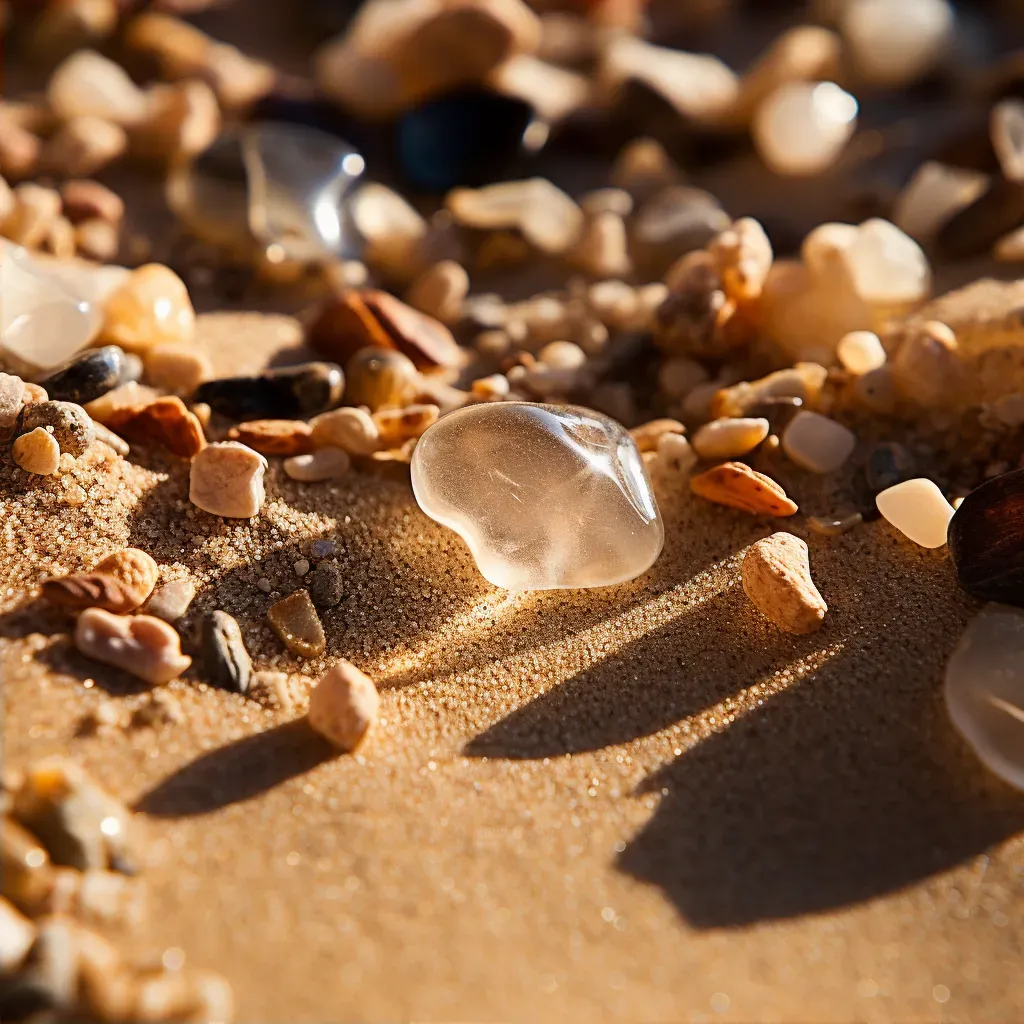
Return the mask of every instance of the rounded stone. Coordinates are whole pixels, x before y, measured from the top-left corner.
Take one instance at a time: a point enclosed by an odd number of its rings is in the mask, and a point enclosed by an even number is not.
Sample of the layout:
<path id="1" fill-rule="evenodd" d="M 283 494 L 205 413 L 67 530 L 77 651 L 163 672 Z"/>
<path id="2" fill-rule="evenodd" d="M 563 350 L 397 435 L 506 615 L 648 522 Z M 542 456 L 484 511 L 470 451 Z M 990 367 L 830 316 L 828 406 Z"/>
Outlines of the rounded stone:
<path id="1" fill-rule="evenodd" d="M 194 401 L 207 404 L 216 413 L 238 421 L 268 419 L 306 419 L 332 408 L 340 402 L 344 389 L 345 377 L 340 365 L 326 362 L 313 362 L 294 366 L 268 370 L 258 376 L 225 378 L 204 382 L 195 392 Z"/>
<path id="2" fill-rule="evenodd" d="M 447 415 L 427 430 L 416 446 L 412 462 L 412 484 L 419 506 L 432 518 L 456 531 L 467 543 L 482 574 L 494 585 L 515 591 L 609 586 L 638 577 L 653 564 L 663 547 L 664 527 L 642 459 L 630 433 L 609 417 L 578 407 L 511 402 L 471 406 Z"/>
<path id="3" fill-rule="evenodd" d="M 204 664 L 212 684 L 226 690 L 243 694 L 248 692 L 252 667 L 250 657 L 246 649 L 239 624 L 232 616 L 221 610 L 215 610 L 202 620 L 202 643 Z"/>
<path id="4" fill-rule="evenodd" d="M 46 391 L 52 400 L 72 402 L 83 405 L 111 391 L 126 379 L 128 366 L 125 353 L 118 346 L 111 345 L 89 350 L 74 359 L 48 377 L 45 382 Z"/>
<path id="5" fill-rule="evenodd" d="M 21 427 L 22 433 L 27 433 L 37 428 L 52 428 L 53 435 L 60 447 L 61 452 L 77 457 L 84 453 L 94 438 L 93 421 L 81 406 L 68 402 L 47 401 L 26 406 L 22 414 Z"/>
<path id="6" fill-rule="evenodd" d="M 318 565 L 313 571 L 308 581 L 308 589 L 310 597 L 317 608 L 323 610 L 337 606 L 341 601 L 344 595 L 344 579 L 341 569 L 333 563 L 325 562 Z"/>

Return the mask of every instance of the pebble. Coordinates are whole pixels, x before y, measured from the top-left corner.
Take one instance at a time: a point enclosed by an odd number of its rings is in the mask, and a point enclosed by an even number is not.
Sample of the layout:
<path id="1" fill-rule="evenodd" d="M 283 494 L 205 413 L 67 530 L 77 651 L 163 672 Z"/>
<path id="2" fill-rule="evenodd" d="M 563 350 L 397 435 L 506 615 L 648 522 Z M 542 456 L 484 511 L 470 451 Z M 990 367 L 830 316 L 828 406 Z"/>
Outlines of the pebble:
<path id="1" fill-rule="evenodd" d="M 859 376 L 877 369 L 885 364 L 887 358 L 885 350 L 877 334 L 870 331 L 853 331 L 843 336 L 837 346 L 837 355 L 844 369 L 851 373 Z"/>
<path id="2" fill-rule="evenodd" d="M 317 657 L 325 651 L 326 639 L 323 628 L 307 590 L 301 590 L 273 605 L 267 612 L 267 619 L 274 631 L 290 651 L 303 657 Z"/>
<path id="3" fill-rule="evenodd" d="M 401 281 L 409 281 L 425 269 L 422 265 L 422 251 L 428 228 L 427 222 L 402 196 L 383 185 L 372 182 L 363 185 L 352 194 L 348 204 L 348 210 L 354 224 L 365 244 L 364 257 L 369 264 L 380 269 L 387 277 Z"/>
<path id="4" fill-rule="evenodd" d="M 83 116 L 97 117 L 124 126 L 132 126 L 147 117 L 148 99 L 120 65 L 91 49 L 81 49 L 71 55 L 55 69 L 49 80 L 47 91 L 47 99 L 54 114 L 63 121 Z"/>
<path id="5" fill-rule="evenodd" d="M 769 420 L 762 418 L 723 418 L 714 420 L 699 428 L 694 435 L 691 442 L 694 450 L 700 458 L 708 461 L 737 458 L 751 452 L 769 435 Z"/>
<path id="6" fill-rule="evenodd" d="M 8 977 L 16 972 L 25 960 L 36 938 L 36 929 L 32 922 L 22 915 L 7 899 L 0 897 L 0 977 Z"/>
<path id="7" fill-rule="evenodd" d="M 336 545 L 334 541 L 323 539 L 313 541 L 312 549 L 312 553 L 315 558 L 324 558 L 329 557 L 335 553 Z"/>
<path id="8" fill-rule="evenodd" d="M 190 458 L 202 451 L 206 444 L 205 435 L 201 424 L 195 414 L 185 406 L 181 399 L 175 396 L 165 396 L 141 406 L 117 409 L 106 416 L 106 424 L 112 429 L 132 441 L 154 443 L 160 445 L 173 454 L 183 458 Z"/>
<path id="9" fill-rule="evenodd" d="M 834 162 L 853 134 L 857 124 L 858 102 L 853 96 L 832 82 L 790 82 L 781 86 L 765 99 L 756 111 L 752 126 L 752 135 L 759 153 L 769 168 L 781 175 L 806 176 L 818 174 L 825 170 Z"/>
<path id="10" fill-rule="evenodd" d="M 374 414 L 373 419 L 378 429 L 379 443 L 382 447 L 389 449 L 398 447 L 408 440 L 418 438 L 439 419 L 440 409 L 437 405 L 427 404 L 408 405 L 405 409 L 383 410 Z"/>
<path id="11" fill-rule="evenodd" d="M 830 518 L 815 516 L 808 517 L 808 524 L 814 532 L 827 537 L 836 537 L 848 532 L 863 523 L 863 515 L 859 511 L 840 518 Z"/>
<path id="12" fill-rule="evenodd" d="M 985 766 L 1003 780 L 1018 789 L 1024 789 L 1024 677 L 1020 666 L 1024 663 L 1024 614 L 1018 608 L 992 603 L 985 606 L 969 623 L 947 665 L 945 677 L 945 698 L 947 711 L 953 724 Z"/>
<path id="13" fill-rule="evenodd" d="M 669 418 L 659 418 L 645 423 L 633 428 L 629 432 L 640 453 L 652 452 L 656 450 L 662 437 L 667 434 L 683 435 L 686 429 L 680 421 Z"/>
<path id="14" fill-rule="evenodd" d="M 752 382 L 744 381 L 718 390 L 712 404 L 712 413 L 715 417 L 732 416 L 744 416 L 761 404 L 776 398 L 799 398 L 806 406 L 814 406 L 820 399 L 828 373 L 824 366 L 814 363 L 802 362 L 792 367 L 774 372 Z"/>
<path id="15" fill-rule="evenodd" d="M 656 451 L 659 466 L 684 474 L 689 472 L 696 464 L 698 460 L 697 456 L 686 437 L 680 434 L 672 433 L 667 433 L 660 436 Z"/>
<path id="16" fill-rule="evenodd" d="M 610 177 L 611 185 L 625 192 L 638 204 L 645 202 L 663 189 L 680 184 L 683 177 L 682 171 L 669 156 L 659 141 L 649 137 L 640 137 L 625 144 L 615 160 Z"/>
<path id="17" fill-rule="evenodd" d="M 308 560 L 303 558 L 304 559 L 298 559 L 293 565 L 294 572 L 299 576 L 304 576 L 310 571 L 310 564 Z"/>
<path id="18" fill-rule="evenodd" d="M 333 665 L 317 682 L 311 691 L 308 718 L 313 729 L 342 751 L 349 752 L 360 746 L 377 720 L 380 707 L 380 697 L 372 680 L 348 661 L 342 660 Z"/>
<path id="19" fill-rule="evenodd" d="M 329 446 L 320 448 L 312 453 L 299 455 L 286 459 L 284 463 L 285 473 L 292 479 L 302 482 L 319 482 L 341 478 L 349 471 L 351 464 L 350 456 L 346 451 L 338 447 Z"/>
<path id="20" fill-rule="evenodd" d="M 50 400 L 71 402 L 82 405 L 100 397 L 124 382 L 127 370 L 125 354 L 118 346 L 111 345 L 87 351 L 47 377 L 44 382 Z"/>
<path id="21" fill-rule="evenodd" d="M 371 412 L 390 407 L 403 407 L 412 400 L 419 384 L 420 375 L 414 363 L 408 357 L 393 349 L 374 346 L 359 349 L 346 363 L 346 401 L 353 406 L 366 406 Z"/>
<path id="22" fill-rule="evenodd" d="M 23 182 L 13 189 L 14 207 L 4 224 L 4 234 L 13 242 L 28 249 L 37 249 L 44 243 L 52 227 L 61 215 L 61 201 L 58 191 L 30 182 Z"/>
<path id="23" fill-rule="evenodd" d="M 345 374 L 337 363 L 313 362 L 290 367 L 266 370 L 258 376 L 226 378 L 207 381 L 196 390 L 193 400 L 209 405 L 214 412 L 233 420 L 287 419 L 307 419 L 334 407 L 341 401 L 345 386 Z"/>
<path id="24" fill-rule="evenodd" d="M 25 384 L 20 377 L 10 374 L 0 372 L 0 440 L 6 440 L 14 430 L 24 404 Z"/>
<path id="25" fill-rule="evenodd" d="M 179 396 L 190 396 L 205 381 L 213 376 L 212 363 L 203 351 L 183 345 L 179 342 L 165 342 L 154 345 L 146 350 L 143 356 L 146 380 L 151 385 Z"/>
<path id="26" fill-rule="evenodd" d="M 127 808 L 103 789 L 77 764 L 59 756 L 32 763 L 26 771 L 21 785 L 14 794 L 13 817 L 44 845 L 53 863 L 74 868 L 80 871 L 110 868 L 130 874 L 129 845 L 131 838 L 131 819 Z M 113 616 L 99 611 L 95 613 L 123 624 L 134 620 Z"/>
<path id="27" fill-rule="evenodd" d="M 264 475 L 269 463 L 264 456 L 237 442 L 230 441 L 208 445 L 192 459 L 190 478 L 190 501 L 199 508 L 212 514 L 232 518 L 250 518 L 258 514 L 265 500 Z"/>
<path id="28" fill-rule="evenodd" d="M 121 243 L 119 228 L 98 218 L 80 222 L 75 228 L 74 243 L 80 255 L 86 258 L 103 263 L 111 262 L 117 257 Z"/>
<path id="29" fill-rule="evenodd" d="M 945 165 L 936 161 L 927 161 L 919 166 L 894 203 L 892 219 L 896 226 L 923 245 L 931 244 L 942 228 L 953 216 L 973 203 L 982 195 L 988 183 L 988 175 L 977 171 Z"/>
<path id="30" fill-rule="evenodd" d="M 102 333 L 105 340 L 129 352 L 143 353 L 158 343 L 192 343 L 195 335 L 195 314 L 185 283 L 168 267 L 155 263 L 142 266 L 132 272 L 120 287 L 107 299 Z"/>
<path id="31" fill-rule="evenodd" d="M 630 234 L 631 251 L 637 264 L 652 277 L 661 277 L 676 260 L 690 252 L 703 249 L 719 234 L 729 228 L 731 219 L 711 193 L 688 186 L 672 186 L 658 192 L 643 204 L 633 219 Z M 714 266 L 714 259 L 709 257 L 710 266 Z"/>
<path id="32" fill-rule="evenodd" d="M 711 255 L 702 250 L 690 254 L 672 268 L 669 295 L 658 309 L 654 339 L 657 346 L 669 355 L 705 358 L 721 358 L 733 346 L 724 329 L 735 308 L 727 299 Z"/>
<path id="33" fill-rule="evenodd" d="M 68 402 L 45 401 L 26 406 L 22 412 L 20 429 L 24 433 L 28 433 L 38 428 L 50 429 L 62 452 L 77 458 L 85 452 L 94 439 L 92 420 L 81 406 Z"/>
<path id="34" fill-rule="evenodd" d="M 302 420 L 256 420 L 234 426 L 228 433 L 228 439 L 237 441 L 267 456 L 290 456 L 306 454 L 312 450 L 312 428 Z"/>
<path id="35" fill-rule="evenodd" d="M 352 455 L 368 455 L 380 448 L 380 437 L 377 425 L 373 418 L 362 409 L 346 407 L 317 416 L 311 421 L 313 445 L 316 449 L 329 447 L 338 448 Z"/>
<path id="36" fill-rule="evenodd" d="M 925 408 L 942 408 L 952 405 L 965 386 L 965 370 L 959 354 L 959 348 L 955 334 L 948 326 L 938 321 L 927 321 L 908 328 L 892 360 L 893 380 L 900 395 L 905 399 Z"/>
<path id="37" fill-rule="evenodd" d="M 120 225 L 124 218 L 125 206 L 123 199 L 115 192 L 98 181 L 86 179 L 72 179 L 63 182 L 60 187 L 63 214 L 75 224 L 94 219 L 102 220 L 114 225 Z"/>
<path id="38" fill-rule="evenodd" d="M 774 258 L 772 247 L 767 235 L 757 220 L 748 217 L 739 219 L 710 242 L 708 249 L 712 256 L 725 293 L 731 299 L 742 302 L 753 301 L 760 297 Z"/>
<path id="39" fill-rule="evenodd" d="M 887 521 L 916 544 L 926 548 L 938 548 L 947 544 L 947 532 L 954 510 L 934 482 L 925 478 L 914 478 L 895 485 L 877 494 L 876 503 L 878 510 Z"/>
<path id="40" fill-rule="evenodd" d="M 664 536 L 663 525 L 640 454 L 624 428 L 607 417 L 580 408 L 507 402 L 473 405 L 443 417 L 420 438 L 412 457 L 412 486 L 418 503 L 426 514 L 459 533 L 470 547 L 481 573 L 494 585 L 513 590 L 608 586 L 634 578 L 647 570 L 661 552 Z M 584 509 L 596 511 L 586 530 L 569 529 Z"/>
<path id="41" fill-rule="evenodd" d="M 144 608 L 144 613 L 173 624 L 184 616 L 196 594 L 195 584 L 190 579 L 179 579 L 167 583 L 155 589 L 149 598 Z"/>
<path id="42" fill-rule="evenodd" d="M 856 437 L 850 430 L 833 420 L 814 412 L 802 410 L 794 416 L 782 436 L 782 446 L 788 457 L 799 466 L 812 472 L 823 474 L 833 472 L 843 465 L 852 453 L 856 445 Z"/>
<path id="43" fill-rule="evenodd" d="M 314 569 L 308 580 L 308 588 L 310 597 L 317 609 L 325 610 L 337 606 L 341 601 L 344 594 L 342 573 L 339 567 L 333 563 L 323 562 Z M 314 544 L 314 555 L 316 552 L 316 544 Z"/>
<path id="44" fill-rule="evenodd" d="M 467 271 L 458 263 L 453 260 L 443 260 L 429 267 L 410 287 L 404 298 L 409 305 L 449 326 L 456 324 L 461 317 L 463 302 L 470 291 L 470 280 Z"/>
<path id="45" fill-rule="evenodd" d="M 252 668 L 251 659 L 246 649 L 239 624 L 232 616 L 221 610 L 216 610 L 203 617 L 201 627 L 203 662 L 210 683 L 217 687 L 244 695 L 249 689 Z"/>
<path id="46" fill-rule="evenodd" d="M 79 116 L 66 121 L 45 141 L 39 155 L 39 166 L 48 172 L 61 176 L 86 176 L 98 173 L 127 152 L 129 145 L 129 136 L 122 127 L 105 119 L 93 116 Z"/>
<path id="47" fill-rule="evenodd" d="M 755 515 L 786 516 L 795 514 L 799 508 L 786 494 L 783 488 L 776 481 L 741 462 L 727 462 L 691 478 L 690 486 L 693 493 L 711 502 L 737 508 Z"/>
<path id="48" fill-rule="evenodd" d="M 105 557 L 92 570 L 44 580 L 42 584 L 42 596 L 53 605 L 76 609 L 94 607 L 121 614 L 135 610 L 145 603 L 155 587 L 159 571 L 157 564 L 149 554 L 137 548 L 127 548 Z"/>
<path id="49" fill-rule="evenodd" d="M 37 916 L 45 905 L 54 887 L 53 868 L 48 853 L 35 836 L 8 815 L 9 805 L 0 821 L 0 862 L 3 896 L 29 916 Z M 13 794 L 7 791 L 8 805 L 13 804 Z"/>
<path id="50" fill-rule="evenodd" d="M 273 588 L 272 581 L 265 577 L 262 577 L 257 580 L 256 585 L 259 589 L 265 593 L 270 593 Z"/>
<path id="51" fill-rule="evenodd" d="M 12 448 L 12 456 L 16 464 L 25 471 L 39 476 L 50 476 L 58 471 L 60 460 L 60 446 L 51 432 L 42 427 L 37 427 L 15 439 Z"/>
<path id="52" fill-rule="evenodd" d="M 1018 469 L 1001 475 L 983 483 L 964 498 L 952 519 L 948 530 L 949 551 L 961 587 L 974 597 L 1024 607 L 1024 563 L 1019 542 L 1020 509 L 1024 503 L 1024 470 Z"/>
<path id="53" fill-rule="evenodd" d="M 94 421 L 102 422 L 109 425 L 109 418 L 120 410 L 135 409 L 152 403 L 161 397 L 160 393 L 152 388 L 130 381 L 107 393 L 101 397 L 87 404 L 86 411 Z"/>
<path id="54" fill-rule="evenodd" d="M 181 653 L 179 636 L 169 624 L 157 618 L 143 615 L 119 616 L 92 606 L 79 614 L 74 636 L 76 646 L 85 655 L 125 671 L 152 685 L 166 683 L 182 674 L 191 665 L 191 658 Z"/>
<path id="55" fill-rule="evenodd" d="M 925 300 L 931 288 L 931 271 L 928 259 L 919 244 L 890 222 L 879 217 L 864 222 L 846 237 L 846 244 L 841 246 L 841 256 L 857 295 L 864 303 L 884 309 L 911 307 Z M 809 244 L 805 239 L 805 260 Z"/>
<path id="56" fill-rule="evenodd" d="M 827 606 L 811 577 L 807 544 L 802 539 L 785 532 L 778 532 L 751 545 L 743 559 L 741 571 L 744 592 L 759 611 L 786 632 L 800 635 L 812 633 L 820 629 L 827 611 Z"/>
<path id="57" fill-rule="evenodd" d="M 629 250 L 629 239 L 626 221 L 614 212 L 602 212 L 589 218 L 584 232 L 572 254 L 573 261 L 583 272 L 595 278 L 624 278 L 630 276 L 632 267 Z"/>
<path id="58" fill-rule="evenodd" d="M 77 927 L 72 921 L 59 917 L 49 917 L 38 923 L 36 939 L 20 972 L 4 989 L 4 1013 L 15 1019 L 24 1019 L 47 1011 L 68 1012 L 74 1009 L 78 983 Z"/>

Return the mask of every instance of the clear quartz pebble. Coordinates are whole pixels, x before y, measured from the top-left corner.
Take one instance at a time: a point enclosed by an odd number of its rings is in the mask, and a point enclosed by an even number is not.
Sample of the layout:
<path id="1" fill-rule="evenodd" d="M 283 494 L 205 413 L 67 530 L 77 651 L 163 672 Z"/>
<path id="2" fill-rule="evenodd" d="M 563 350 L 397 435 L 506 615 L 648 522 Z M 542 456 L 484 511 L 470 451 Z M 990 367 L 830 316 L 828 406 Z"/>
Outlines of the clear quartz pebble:
<path id="1" fill-rule="evenodd" d="M 1024 610 L 992 602 L 986 606 L 970 622 L 948 663 L 945 680 L 945 700 L 950 719 L 986 767 L 1012 785 L 1024 790 Z"/>
<path id="2" fill-rule="evenodd" d="M 604 415 L 578 407 L 510 402 L 472 406 L 449 414 L 430 427 L 417 443 L 412 460 L 412 484 L 418 504 L 430 517 L 456 531 L 466 541 L 482 574 L 493 584 L 513 591 L 611 586 L 643 574 L 659 556 L 664 540 L 663 524 L 641 456 L 627 430 Z"/>

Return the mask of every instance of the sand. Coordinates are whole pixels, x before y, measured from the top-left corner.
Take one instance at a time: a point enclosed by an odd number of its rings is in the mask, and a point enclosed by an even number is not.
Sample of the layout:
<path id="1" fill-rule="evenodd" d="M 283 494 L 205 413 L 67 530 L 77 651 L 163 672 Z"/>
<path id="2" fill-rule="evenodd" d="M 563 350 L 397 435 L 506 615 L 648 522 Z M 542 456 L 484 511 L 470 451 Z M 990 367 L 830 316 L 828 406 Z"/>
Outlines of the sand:
<path id="1" fill-rule="evenodd" d="M 777 526 L 691 498 L 682 479 L 655 478 L 668 541 L 654 569 L 632 584 L 601 591 L 506 595 L 481 580 L 461 540 L 421 515 L 402 476 L 355 474 L 334 485 L 296 485 L 272 459 L 265 510 L 253 523 L 219 521 L 187 505 L 187 465 L 141 449 L 126 463 L 94 457 L 76 467 L 86 500 L 68 505 L 60 480 L 25 483 L 5 464 L 0 472 L 0 636 L 4 654 L 5 765 L 16 768 L 48 753 L 67 753 L 140 812 L 144 870 L 154 904 L 145 934 L 120 940 L 138 957 L 180 946 L 191 962 L 223 971 L 235 986 L 240 1021 L 575 1020 L 790 1022 L 1017 1020 L 1024 1005 L 1020 903 L 1024 798 L 985 772 L 947 721 L 941 697 L 942 667 L 975 606 L 958 591 L 945 553 L 917 549 L 879 521 L 832 540 L 810 533 L 802 513 L 783 525 L 809 541 L 814 576 L 830 610 L 820 634 L 797 638 L 780 633 L 747 602 L 738 578 L 743 550 Z M 167 687 L 183 716 L 158 726 L 87 728 L 101 702 L 125 712 L 150 700 L 128 677 L 86 661 L 71 648 L 67 620 L 35 601 L 40 576 L 90 565 L 105 553 L 131 542 L 153 553 L 165 579 L 190 575 L 200 592 L 180 630 L 193 653 L 197 617 L 219 606 L 238 618 L 257 668 L 288 671 L 299 705 L 291 713 L 204 686 L 200 668 Z M 334 756 L 300 719 L 305 678 L 342 655 L 376 678 L 383 694 L 381 727 L 357 756 Z M 292 566 L 320 538 L 335 540 L 348 597 L 325 617 L 326 659 L 305 663 L 286 653 L 263 619 L 270 603 L 302 585 Z M 299 328 L 289 317 L 221 313 L 200 318 L 200 336 L 220 370 L 294 356 Z M 808 514 L 831 511 L 830 484 L 791 469 L 779 477 Z"/>

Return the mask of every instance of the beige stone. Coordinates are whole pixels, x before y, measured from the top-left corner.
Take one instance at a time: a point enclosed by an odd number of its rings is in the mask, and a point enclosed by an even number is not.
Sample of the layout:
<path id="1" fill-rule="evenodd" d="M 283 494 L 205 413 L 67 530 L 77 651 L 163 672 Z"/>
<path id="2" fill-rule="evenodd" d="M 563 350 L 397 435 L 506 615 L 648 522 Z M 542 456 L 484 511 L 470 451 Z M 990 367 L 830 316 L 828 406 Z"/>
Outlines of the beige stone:
<path id="1" fill-rule="evenodd" d="M 811 578 L 807 544 L 802 540 L 786 532 L 779 532 L 752 545 L 743 559 L 741 572 L 744 591 L 758 610 L 783 630 L 796 634 L 815 633 L 821 626 L 828 608 Z"/>
<path id="2" fill-rule="evenodd" d="M 759 222 L 752 218 L 741 218 L 713 239 L 708 248 L 711 253 L 727 298 L 737 301 L 752 301 L 760 296 L 774 257 L 770 241 Z"/>
<path id="3" fill-rule="evenodd" d="M 855 331 L 843 336 L 838 345 L 836 353 L 842 365 L 848 372 L 859 376 L 877 369 L 886 363 L 887 357 L 885 350 L 877 334 L 869 331 Z"/>
<path id="4" fill-rule="evenodd" d="M 813 406 L 819 400 L 827 375 L 825 367 L 815 363 L 799 363 L 793 367 L 777 371 L 752 382 L 740 382 L 718 390 L 712 405 L 712 414 L 717 417 L 732 416 L 742 416 L 766 399 L 786 397 L 800 398 L 806 405 Z"/>
<path id="5" fill-rule="evenodd" d="M 80 116 L 95 116 L 125 127 L 137 124 L 146 116 L 148 106 L 146 97 L 121 66 L 93 50 L 83 49 L 72 54 L 54 72 L 49 81 L 47 95 L 51 108 L 58 117 L 65 121 Z"/>
<path id="6" fill-rule="evenodd" d="M 133 271 L 129 277 L 107 300 L 103 330 L 104 342 L 117 345 L 130 352 L 143 352 L 162 342 L 187 343 L 193 340 L 195 333 L 195 313 L 185 284 L 172 269 L 160 264 L 148 264 Z"/>
<path id="7" fill-rule="evenodd" d="M 914 403 L 929 408 L 937 408 L 955 404 L 964 388 L 964 369 L 959 352 L 956 336 L 948 326 L 937 321 L 927 321 L 921 324 L 908 327 L 892 361 L 894 383 L 901 396 Z"/>
<path id="8" fill-rule="evenodd" d="M 176 341 L 159 343 L 145 350 L 143 356 L 146 380 L 151 385 L 176 395 L 189 396 L 199 385 L 213 376 L 212 365 L 208 356 L 202 350 L 185 346 Z"/>
<path id="9" fill-rule="evenodd" d="M 232 518 L 250 518 L 258 514 L 265 500 L 264 474 L 269 464 L 264 456 L 240 443 L 229 441 L 208 445 L 192 459 L 190 478 L 190 501 L 198 507 L 212 514 Z"/>
<path id="10" fill-rule="evenodd" d="M 660 468 L 686 474 L 696 465 L 698 458 L 688 440 L 684 435 L 675 433 L 664 433 L 658 439 L 656 450 L 657 464 Z"/>
<path id="11" fill-rule="evenodd" d="M 925 478 L 916 478 L 898 484 L 883 491 L 876 496 L 876 504 L 880 513 L 892 525 L 915 543 L 926 548 L 938 548 L 946 545 L 949 522 L 955 511 L 934 482 Z"/>
<path id="12" fill-rule="evenodd" d="M 116 123 L 94 116 L 79 116 L 66 121 L 57 132 L 44 143 L 39 156 L 40 166 L 49 173 L 72 177 L 89 176 L 99 172 L 126 152 L 128 147 L 128 136 L 124 129 Z"/>
<path id="13" fill-rule="evenodd" d="M 35 939 L 36 930 L 32 922 L 22 915 L 7 899 L 0 897 L 0 976 L 10 976 L 18 969 L 26 957 Z"/>
<path id="14" fill-rule="evenodd" d="M 130 131 L 131 151 L 140 158 L 162 164 L 173 164 L 193 158 L 209 147 L 219 132 L 221 125 L 221 116 L 217 98 L 211 87 L 197 78 L 174 83 L 160 83 L 150 88 L 146 119 Z"/>
<path id="15" fill-rule="evenodd" d="M 623 217 L 611 211 L 604 211 L 589 218 L 584 231 L 572 254 L 572 261 L 585 273 L 596 278 L 622 278 L 630 275 L 632 268 L 628 244 L 628 231 Z"/>
<path id="16" fill-rule="evenodd" d="M 351 195 L 349 202 L 349 210 L 355 225 L 366 244 L 364 257 L 367 263 L 398 281 L 411 281 L 423 268 L 421 250 L 428 228 L 427 222 L 402 196 L 383 185 L 371 182 L 362 186 Z"/>
<path id="17" fill-rule="evenodd" d="M 284 470 L 289 477 L 300 482 L 318 482 L 340 478 L 348 472 L 351 462 L 350 455 L 339 447 L 322 447 L 312 453 L 298 455 L 284 460 Z"/>
<path id="18" fill-rule="evenodd" d="M 700 427 L 692 437 L 692 446 L 699 457 L 706 460 L 718 460 L 738 458 L 748 453 L 758 446 L 769 434 L 769 421 L 763 418 L 719 418 Z"/>
<path id="19" fill-rule="evenodd" d="M 74 243 L 81 256 L 101 262 L 108 262 L 116 258 L 120 248 L 120 231 L 118 225 L 99 218 L 91 218 L 76 225 L 74 229 Z"/>
<path id="20" fill-rule="evenodd" d="M 458 322 L 462 313 L 462 306 L 470 287 L 469 275 L 460 264 L 452 260 L 444 260 L 428 268 L 411 286 L 405 297 L 408 304 L 450 326 Z"/>
<path id="21" fill-rule="evenodd" d="M 364 741 L 379 716 L 380 698 L 372 679 L 346 660 L 342 660 L 331 667 L 318 681 L 311 692 L 308 714 L 310 725 L 339 749 L 346 752 L 354 750 Z"/>
<path id="22" fill-rule="evenodd" d="M 196 594 L 196 585 L 189 579 L 178 579 L 157 587 L 150 596 L 144 608 L 145 614 L 154 616 L 168 623 L 174 623 L 184 616 Z"/>
<path id="23" fill-rule="evenodd" d="M 352 455 L 368 455 L 380 448 L 380 437 L 377 425 L 370 414 L 359 408 L 344 407 L 317 416 L 311 422 L 313 443 L 315 448 L 330 447 L 340 448 Z"/>
<path id="24" fill-rule="evenodd" d="M 98 608 L 88 608 L 79 615 L 74 634 L 75 646 L 88 657 L 123 670 L 153 685 L 163 684 L 181 675 L 191 664 L 191 658 L 181 653 L 179 636 L 171 626 L 162 620 L 145 615 L 127 616 L 116 615 Z"/>
<path id="25" fill-rule="evenodd" d="M 782 446 L 787 455 L 794 463 L 810 471 L 823 474 L 833 472 L 842 466 L 852 453 L 856 445 L 856 436 L 848 429 L 830 418 L 811 411 L 801 410 L 790 422 L 782 436 Z"/>
<path id="26" fill-rule="evenodd" d="M 35 475 L 48 476 L 57 472 L 60 459 L 60 447 L 52 432 L 42 427 L 36 428 L 16 438 L 12 447 L 12 457 L 20 468 Z"/>

